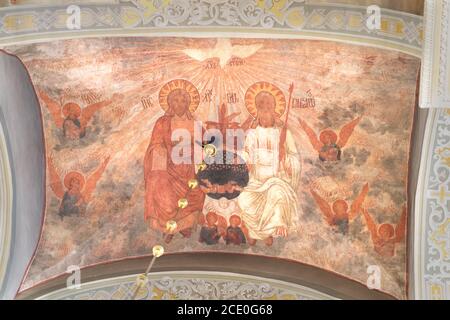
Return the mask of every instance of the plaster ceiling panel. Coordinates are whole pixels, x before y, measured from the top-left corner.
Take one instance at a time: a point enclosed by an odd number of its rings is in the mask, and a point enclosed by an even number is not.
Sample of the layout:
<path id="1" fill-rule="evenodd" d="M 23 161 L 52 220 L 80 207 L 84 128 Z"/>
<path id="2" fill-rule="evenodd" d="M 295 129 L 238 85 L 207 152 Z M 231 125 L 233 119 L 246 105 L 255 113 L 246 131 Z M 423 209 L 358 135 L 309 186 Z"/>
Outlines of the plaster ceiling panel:
<path id="1" fill-rule="evenodd" d="M 43 232 L 38 249 L 21 289 L 24 290 L 65 272 L 70 265 L 87 266 L 151 254 L 153 245 L 162 244 L 167 253 L 188 252 L 233 252 L 292 260 L 319 267 L 364 284 L 368 281 L 368 266 L 378 268 L 382 277 L 380 290 L 397 298 L 406 298 L 407 283 L 406 214 L 409 154 L 416 98 L 416 89 L 420 60 L 402 53 L 380 49 L 325 41 L 246 39 L 141 38 L 135 37 L 67 40 L 9 47 L 26 65 L 39 95 L 44 126 L 47 155 L 47 200 Z M 193 118 L 220 130 L 252 124 L 257 128 L 245 144 L 250 154 L 259 154 L 252 143 L 275 137 L 284 123 L 290 83 L 294 84 L 288 126 L 285 165 L 269 165 L 270 171 L 264 170 L 265 156 L 258 157 L 250 168 L 250 183 L 229 179 L 224 182 L 212 172 L 195 191 L 189 191 L 188 180 L 196 178 L 193 165 L 173 165 L 171 134 L 176 128 L 192 128 Z M 187 89 L 190 95 L 182 95 L 180 101 L 189 101 L 190 115 L 177 120 L 176 106 L 168 110 L 167 95 L 174 87 Z M 162 234 L 168 220 L 178 221 L 174 236 L 164 240 Z M 276 104 L 275 113 L 268 113 L 267 124 L 260 109 L 261 97 L 271 107 Z M 221 235 L 228 234 L 232 219 L 235 236 L 228 244 Z M 181 197 L 189 200 L 186 208 L 177 210 Z M 211 195 L 228 194 L 230 199 L 215 200 Z M 234 199 L 230 194 L 237 190 L 240 196 Z M 261 80 L 270 84 L 253 86 Z M 167 86 L 168 81 L 184 79 Z"/>

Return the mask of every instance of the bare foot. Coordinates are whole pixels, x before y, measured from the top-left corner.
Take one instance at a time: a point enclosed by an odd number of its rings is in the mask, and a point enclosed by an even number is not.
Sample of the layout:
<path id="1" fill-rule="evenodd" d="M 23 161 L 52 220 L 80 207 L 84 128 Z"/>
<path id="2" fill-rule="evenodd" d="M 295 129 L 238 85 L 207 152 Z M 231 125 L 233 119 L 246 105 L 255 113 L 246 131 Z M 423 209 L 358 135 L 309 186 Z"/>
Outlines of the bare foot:
<path id="1" fill-rule="evenodd" d="M 248 238 L 250 239 L 248 239 L 248 243 L 250 246 L 254 246 L 256 244 L 257 240 L 253 239 Z"/>
<path id="2" fill-rule="evenodd" d="M 277 227 L 275 233 L 275 235 L 283 237 L 287 237 L 288 236 L 288 232 L 287 228 L 283 227 Z"/>
<path id="3" fill-rule="evenodd" d="M 265 242 L 266 246 L 272 246 L 273 242 L 273 238 L 272 236 L 270 237 L 266 239 L 265 238 Z"/>

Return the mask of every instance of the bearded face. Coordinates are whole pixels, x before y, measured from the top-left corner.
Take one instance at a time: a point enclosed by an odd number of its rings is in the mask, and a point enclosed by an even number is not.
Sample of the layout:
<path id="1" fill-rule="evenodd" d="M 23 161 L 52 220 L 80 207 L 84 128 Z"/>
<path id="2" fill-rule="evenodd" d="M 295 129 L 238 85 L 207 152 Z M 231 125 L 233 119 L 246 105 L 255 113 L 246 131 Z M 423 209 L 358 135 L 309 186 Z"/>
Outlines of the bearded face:
<path id="1" fill-rule="evenodd" d="M 181 117 L 182 116 L 187 112 L 190 104 L 190 97 L 189 93 L 182 89 L 179 89 L 172 91 L 169 95 L 167 100 L 170 110 L 172 110 L 176 115 Z"/>
<path id="2" fill-rule="evenodd" d="M 275 99 L 272 94 L 262 91 L 256 96 L 255 101 L 256 106 L 257 110 L 257 116 L 259 124 L 263 127 L 274 127 L 276 118 L 275 109 L 276 103 Z"/>

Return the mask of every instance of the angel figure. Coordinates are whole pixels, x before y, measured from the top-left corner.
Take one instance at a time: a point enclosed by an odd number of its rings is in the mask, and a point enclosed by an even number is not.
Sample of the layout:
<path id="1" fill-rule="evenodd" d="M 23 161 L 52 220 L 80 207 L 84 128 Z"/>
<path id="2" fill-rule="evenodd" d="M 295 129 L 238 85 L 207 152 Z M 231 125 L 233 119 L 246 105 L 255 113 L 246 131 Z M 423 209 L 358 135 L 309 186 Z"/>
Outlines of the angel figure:
<path id="1" fill-rule="evenodd" d="M 54 193 L 61 201 L 58 213 L 62 220 L 65 216 L 76 215 L 81 215 L 85 212 L 86 206 L 89 202 L 98 182 L 106 168 L 106 167 L 111 157 L 107 157 L 103 162 L 86 180 L 83 174 L 75 171 L 67 173 L 64 178 L 63 183 L 53 163 L 53 159 L 49 157 L 48 162 L 48 166 L 50 182 L 50 186 Z"/>
<path id="2" fill-rule="evenodd" d="M 336 228 L 337 231 L 345 235 L 348 234 L 349 222 L 357 217 L 361 209 L 361 207 L 368 193 L 369 189 L 368 184 L 365 184 L 361 192 L 353 202 L 350 208 L 350 212 L 348 209 L 348 205 L 347 201 L 341 199 L 335 200 L 331 207 L 328 202 L 324 199 L 312 189 L 310 191 L 312 195 L 323 215 L 326 221 L 331 227 Z"/>
<path id="3" fill-rule="evenodd" d="M 319 159 L 324 162 L 339 161 L 341 160 L 342 149 L 346 145 L 354 130 L 360 121 L 362 117 L 358 117 L 347 124 L 342 128 L 338 136 L 333 130 L 329 129 L 323 130 L 320 134 L 318 139 L 316 134 L 308 125 L 305 121 L 299 119 L 300 124 L 302 128 L 308 137 L 313 147 L 319 154 Z"/>
<path id="4" fill-rule="evenodd" d="M 396 244 L 402 242 L 405 236 L 406 232 L 407 211 L 406 204 L 403 208 L 402 213 L 400 220 L 396 226 L 386 223 L 377 226 L 373 219 L 366 208 L 361 208 L 366 221 L 367 226 L 371 234 L 373 245 L 376 252 L 382 256 L 387 257 L 393 257 L 395 254 L 395 248 Z"/>
<path id="5" fill-rule="evenodd" d="M 114 94 L 111 99 L 95 103 L 82 108 L 78 104 L 71 102 L 67 103 L 61 108 L 60 104 L 48 96 L 44 91 L 40 90 L 39 93 L 40 98 L 44 101 L 50 113 L 57 128 L 62 129 L 65 138 L 71 140 L 78 140 L 83 138 L 86 134 L 86 129 L 88 124 L 96 112 L 102 108 L 111 104 L 115 101 L 121 99 L 121 94 Z"/>

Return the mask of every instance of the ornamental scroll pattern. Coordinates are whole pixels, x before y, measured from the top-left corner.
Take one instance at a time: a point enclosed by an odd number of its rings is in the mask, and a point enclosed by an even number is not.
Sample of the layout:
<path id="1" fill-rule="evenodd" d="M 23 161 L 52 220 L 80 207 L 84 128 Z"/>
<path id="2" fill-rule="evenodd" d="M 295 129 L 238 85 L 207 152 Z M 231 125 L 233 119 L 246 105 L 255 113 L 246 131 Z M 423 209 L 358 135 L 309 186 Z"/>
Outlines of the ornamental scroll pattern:
<path id="1" fill-rule="evenodd" d="M 428 0 L 425 2 L 424 35 L 424 43 L 422 55 L 423 66 L 422 69 L 420 95 L 420 105 L 424 108 L 448 108 L 450 105 L 450 67 L 449 63 L 450 41 L 450 0 Z"/>
<path id="2" fill-rule="evenodd" d="M 309 32 L 331 33 L 340 35 L 369 38 L 398 43 L 421 51 L 423 39 L 423 24 L 422 17 L 387 10 L 382 12 L 381 30 L 369 30 L 366 25 L 367 14 L 366 7 L 338 5 L 305 4 L 303 0 L 221 0 L 217 1 L 205 0 L 127 0 L 118 4 L 100 5 L 80 5 L 81 13 L 81 31 L 96 31 L 140 29 L 175 28 L 181 31 L 188 31 L 190 27 L 210 27 L 237 30 L 241 29 L 260 30 L 274 29 L 296 33 L 300 31 Z M 69 16 L 66 11 L 67 7 L 57 6 L 40 7 L 12 7 L 0 10 L 0 39 L 14 36 L 54 32 L 60 33 L 78 31 L 67 29 L 66 22 Z"/>
<path id="3" fill-rule="evenodd" d="M 424 273 L 425 289 L 424 298 L 429 299 L 450 299 L 450 109 L 439 109 L 436 125 L 436 133 L 431 152 L 432 156 L 430 167 L 430 175 L 427 182 L 426 206 L 427 210 L 426 215 L 425 238 L 425 268 Z"/>
<path id="4" fill-rule="evenodd" d="M 254 279 L 231 275 L 203 275 L 199 274 L 189 275 L 158 276 L 154 274 L 150 276 L 149 282 L 137 292 L 136 300 L 250 300 L 306 300 L 329 299 L 333 298 L 306 288 L 289 284 L 281 284 L 269 279 Z M 65 290 L 59 294 L 52 293 L 39 299 L 89 300 L 132 300 L 136 289 L 135 278 L 130 276 L 109 283 L 100 281 L 95 286 L 87 284 L 88 288 L 82 288 L 78 290 Z"/>

